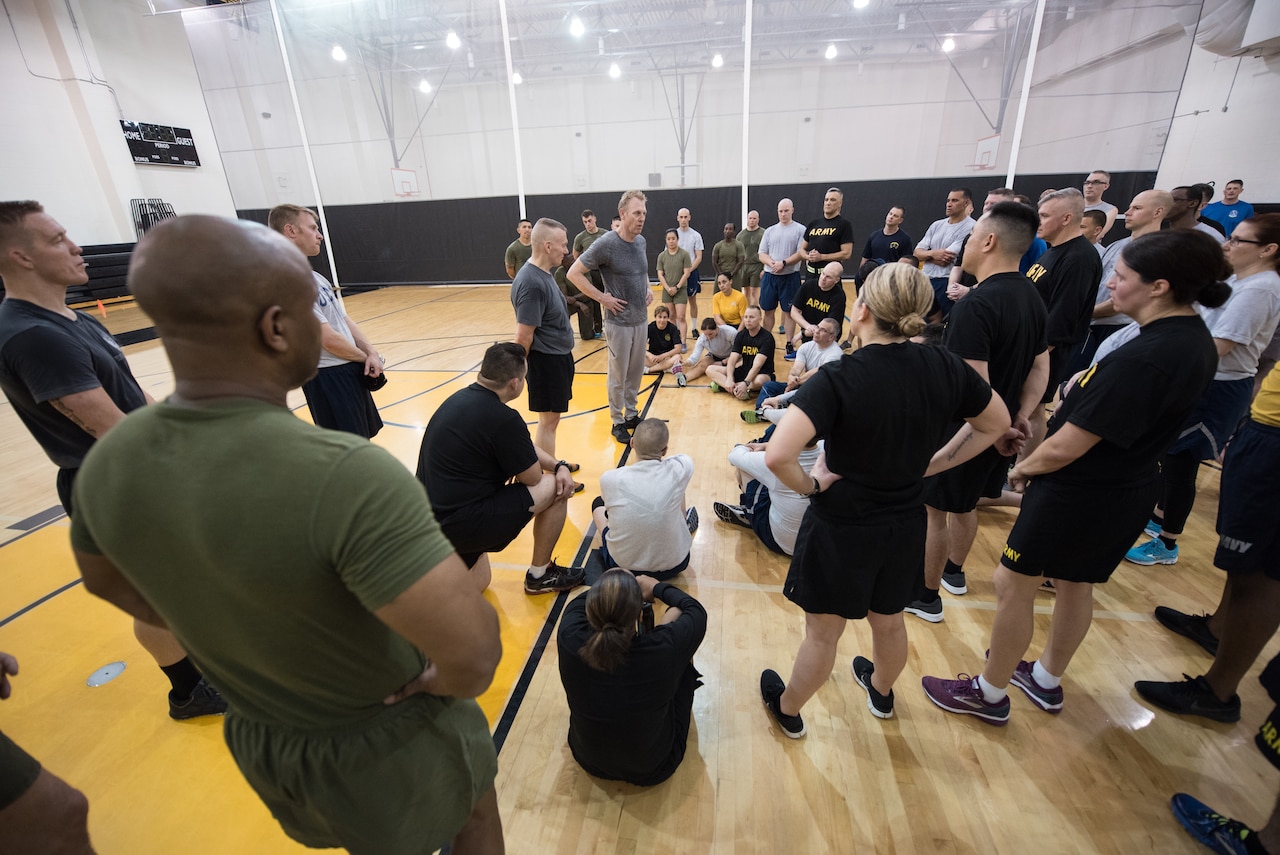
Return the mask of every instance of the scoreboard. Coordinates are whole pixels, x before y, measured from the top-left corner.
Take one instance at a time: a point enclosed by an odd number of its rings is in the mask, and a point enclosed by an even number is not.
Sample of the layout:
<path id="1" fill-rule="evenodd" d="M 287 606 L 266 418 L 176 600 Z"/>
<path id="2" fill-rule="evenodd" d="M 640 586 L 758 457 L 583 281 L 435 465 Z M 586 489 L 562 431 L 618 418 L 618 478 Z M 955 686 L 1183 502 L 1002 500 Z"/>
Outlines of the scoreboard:
<path id="1" fill-rule="evenodd" d="M 120 124 L 134 162 L 139 163 L 184 167 L 200 167 L 200 163 L 190 130 L 171 126 L 121 121 Z"/>

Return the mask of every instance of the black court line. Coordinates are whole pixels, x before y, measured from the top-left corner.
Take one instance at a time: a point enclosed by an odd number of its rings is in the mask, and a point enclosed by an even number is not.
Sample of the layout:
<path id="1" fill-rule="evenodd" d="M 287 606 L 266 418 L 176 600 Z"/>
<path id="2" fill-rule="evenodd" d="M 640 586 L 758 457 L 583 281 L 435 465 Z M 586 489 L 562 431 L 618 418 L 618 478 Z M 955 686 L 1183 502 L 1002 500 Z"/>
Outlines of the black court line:
<path id="1" fill-rule="evenodd" d="M 516 683 L 495 729 L 493 736 L 496 751 L 500 753 L 533 679 L 534 674 L 544 654 L 552 633 L 569 598 L 570 591 L 558 594 Z M 590 545 L 594 535 L 594 522 L 587 528 L 572 566 L 581 566 L 590 549 Z M 640 394 L 648 390 L 649 396 L 639 415 L 644 418 L 651 406 L 660 385 L 661 375 L 646 389 L 640 390 Z M 629 444 L 619 457 L 618 468 L 624 466 L 631 450 Z"/>
<path id="2" fill-rule="evenodd" d="M 82 579 L 76 579 L 70 582 L 40 598 L 0 621 L 0 629 L 4 626 L 42 604 L 82 583 Z"/>
<path id="3" fill-rule="evenodd" d="M 42 527 L 64 516 L 65 512 L 61 505 L 57 505 L 8 526 L 7 529 L 28 532 L 34 529 Z"/>

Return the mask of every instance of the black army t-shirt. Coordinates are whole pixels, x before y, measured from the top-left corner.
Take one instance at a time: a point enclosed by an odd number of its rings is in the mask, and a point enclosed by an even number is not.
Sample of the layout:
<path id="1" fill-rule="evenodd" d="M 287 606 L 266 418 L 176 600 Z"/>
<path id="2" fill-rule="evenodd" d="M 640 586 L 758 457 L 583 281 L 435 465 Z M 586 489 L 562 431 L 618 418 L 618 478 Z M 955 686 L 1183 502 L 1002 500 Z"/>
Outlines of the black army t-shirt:
<path id="1" fill-rule="evenodd" d="M 757 355 L 762 354 L 766 356 L 765 361 L 759 373 L 774 375 L 774 355 L 776 344 L 771 331 L 763 327 L 753 336 L 745 327 L 738 332 L 734 340 L 733 351 L 741 354 L 742 362 L 735 371 L 735 381 L 742 382 L 750 370 Z"/>

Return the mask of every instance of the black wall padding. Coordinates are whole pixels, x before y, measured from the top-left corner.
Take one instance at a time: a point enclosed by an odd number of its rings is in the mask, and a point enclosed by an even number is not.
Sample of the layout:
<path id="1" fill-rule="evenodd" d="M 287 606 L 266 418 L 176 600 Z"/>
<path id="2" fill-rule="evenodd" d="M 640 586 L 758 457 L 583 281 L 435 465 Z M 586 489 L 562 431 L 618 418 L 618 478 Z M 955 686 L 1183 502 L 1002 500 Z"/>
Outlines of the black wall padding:
<path id="1" fill-rule="evenodd" d="M 326 216 L 343 289 L 354 291 L 394 284 L 457 284 L 506 281 L 503 252 L 516 237 L 518 200 L 512 196 L 474 199 L 414 201 L 326 207 Z M 774 224 L 778 199 L 789 196 L 795 204 L 795 219 L 803 223 L 822 215 L 822 200 L 829 186 L 839 186 L 845 193 L 844 215 L 854 223 L 856 257 L 860 255 L 867 234 L 881 226 L 888 208 L 896 204 L 906 208 L 905 230 L 918 241 L 932 221 L 944 216 L 944 201 L 950 189 L 961 186 L 970 188 L 979 211 L 987 190 L 1003 185 L 1004 175 L 995 171 L 962 177 L 758 186 L 750 187 L 749 204 L 760 212 L 762 227 Z M 710 279 L 710 250 L 721 239 L 724 222 L 733 221 L 741 230 L 741 187 L 646 189 L 648 216 L 644 233 L 651 257 L 662 247 L 665 229 L 675 227 L 678 208 L 689 207 L 693 226 L 702 234 L 706 248 L 700 273 Z M 528 196 L 526 201 L 529 218 L 551 217 L 567 225 L 570 240 L 581 228 L 580 212 L 587 207 L 596 212 L 600 228 L 609 228 L 622 190 L 614 192 Z M 1106 197 L 1123 211 L 1134 194 L 1154 186 L 1155 171 L 1114 173 Z M 1080 187 L 1083 173 L 1020 176 L 1016 189 L 1036 199 L 1044 188 Z M 239 210 L 239 217 L 265 223 L 267 210 Z M 311 261 L 316 269 L 328 276 L 327 258 L 323 252 Z M 1106 237 L 1107 243 L 1128 234 L 1118 223 Z"/>

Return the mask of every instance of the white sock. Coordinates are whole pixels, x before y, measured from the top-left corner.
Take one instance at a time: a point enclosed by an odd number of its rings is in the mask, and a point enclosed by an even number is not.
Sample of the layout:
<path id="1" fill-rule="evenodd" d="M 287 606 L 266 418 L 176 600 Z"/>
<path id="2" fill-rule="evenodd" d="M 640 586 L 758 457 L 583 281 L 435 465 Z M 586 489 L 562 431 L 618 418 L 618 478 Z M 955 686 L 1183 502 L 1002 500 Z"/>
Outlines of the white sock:
<path id="1" fill-rule="evenodd" d="M 978 678 L 978 684 L 985 701 L 989 704 L 997 704 L 1006 699 L 1008 690 L 996 688 L 983 677 L 980 674 Z"/>
<path id="2" fill-rule="evenodd" d="M 1061 678 L 1053 675 L 1044 668 L 1038 659 L 1033 666 L 1033 676 L 1036 682 L 1042 687 L 1052 689 L 1059 687 Z"/>
<path id="3" fill-rule="evenodd" d="M 528 574 L 534 579 L 540 579 L 546 574 L 549 564 L 539 565 L 533 565 L 531 564 L 528 570 Z"/>

